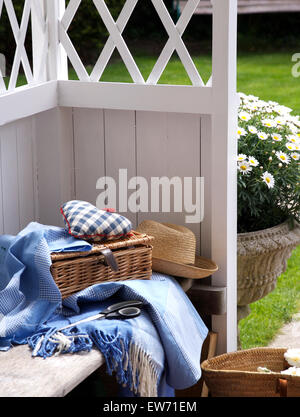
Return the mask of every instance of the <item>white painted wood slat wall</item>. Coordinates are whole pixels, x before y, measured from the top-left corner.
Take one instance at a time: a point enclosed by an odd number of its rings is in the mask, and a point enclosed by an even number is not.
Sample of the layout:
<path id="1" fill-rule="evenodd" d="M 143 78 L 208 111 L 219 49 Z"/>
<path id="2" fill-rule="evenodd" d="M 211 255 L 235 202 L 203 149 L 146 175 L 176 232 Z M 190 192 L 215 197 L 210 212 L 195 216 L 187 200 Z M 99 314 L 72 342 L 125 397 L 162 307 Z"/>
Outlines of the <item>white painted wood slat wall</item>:
<path id="1" fill-rule="evenodd" d="M 18 233 L 26 224 L 37 216 L 36 205 L 36 199 L 37 193 L 35 165 L 34 136 L 32 118 L 27 118 L 0 128 L 0 149 L 1 161 L 0 178 L 1 182 L 0 187 L 0 227 L 1 233 L 12 234 Z"/>
<path id="2" fill-rule="evenodd" d="M 96 186 L 98 178 L 108 176 L 117 180 L 117 196 L 116 207 L 119 211 L 119 191 L 118 187 L 119 169 L 127 169 L 127 181 L 136 176 L 142 176 L 150 183 L 151 177 L 199 177 L 201 173 L 200 161 L 201 115 L 136 111 L 70 108 L 56 108 L 0 127 L 0 152 L 1 157 L 0 184 L 0 231 L 4 233 L 16 234 L 31 221 L 35 220 L 45 224 L 63 225 L 59 208 L 62 203 L 73 198 L 81 199 L 96 204 L 97 197 L 104 188 L 97 190 Z M 132 222 L 135 227 L 145 219 L 184 224 L 186 213 L 175 212 L 171 202 L 171 212 L 144 213 L 128 211 L 124 213 Z M 200 223 L 187 225 L 197 235 L 198 249 L 200 249 Z M 127 193 L 128 199 L 136 190 L 136 184 Z M 151 196 L 149 186 L 148 205 L 150 212 Z M 174 197 L 171 191 L 171 201 Z"/>

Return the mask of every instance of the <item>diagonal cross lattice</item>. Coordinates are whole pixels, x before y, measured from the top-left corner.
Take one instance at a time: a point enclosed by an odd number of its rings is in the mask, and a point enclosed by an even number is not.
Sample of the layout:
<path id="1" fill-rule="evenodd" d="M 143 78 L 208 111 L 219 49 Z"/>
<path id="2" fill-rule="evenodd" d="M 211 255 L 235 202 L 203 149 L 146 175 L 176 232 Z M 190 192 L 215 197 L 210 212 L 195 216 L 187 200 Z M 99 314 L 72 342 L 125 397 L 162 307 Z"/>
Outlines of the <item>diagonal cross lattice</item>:
<path id="1" fill-rule="evenodd" d="M 113 39 L 110 35 L 101 53 L 91 74 L 91 81 L 99 81 L 115 48 L 115 44 Z M 139 0 L 127 0 L 127 1 L 121 11 L 116 23 L 118 29 L 121 34 L 124 30 L 128 21 L 131 16 L 138 1 Z"/>
<path id="2" fill-rule="evenodd" d="M 67 33 L 67 31 L 82 0 L 70 0 L 70 1 L 61 20 L 59 28 L 60 41 L 64 48 L 68 57 L 74 68 L 78 76 L 79 80 L 85 81 L 89 81 L 89 76 L 88 74 Z"/>
<path id="3" fill-rule="evenodd" d="M 19 71 L 20 63 L 22 63 L 27 81 L 30 84 L 33 80 L 33 76 L 24 44 L 27 31 L 28 27 L 31 4 L 31 0 L 25 0 L 21 22 L 20 28 L 17 20 L 14 8 L 12 4 L 12 0 L 4 0 L 8 16 L 11 26 L 13 34 L 16 44 L 16 49 L 9 83 L 8 90 L 12 90 L 15 88 Z"/>
<path id="4" fill-rule="evenodd" d="M 151 0 L 169 36 L 168 40 L 153 69 L 147 80 L 147 83 L 152 84 L 156 84 L 169 61 L 174 51 L 176 50 L 181 61 L 184 66 L 189 77 L 193 85 L 197 85 L 203 86 L 204 84 L 199 73 L 194 64 L 190 56 L 182 39 L 182 36 L 196 9 L 200 2 L 200 0 L 189 0 L 185 6 L 181 15 L 175 25 L 168 12 L 168 11 L 162 0 Z"/>
<path id="5" fill-rule="evenodd" d="M 145 83 L 144 79 L 124 40 L 122 34 L 137 4 L 138 0 L 127 0 L 118 18 L 115 22 L 109 10 L 106 5 L 104 0 L 92 0 L 109 33 L 109 37 L 92 71 L 90 77 L 88 74 L 67 33 L 69 27 L 75 14 L 80 6 L 81 0 L 70 0 L 60 24 L 60 41 L 64 48 L 78 76 L 79 80 L 86 81 L 99 81 L 115 48 L 118 50 L 129 72 L 134 83 L 141 84 Z M 176 25 L 174 23 L 163 1 L 164 0 L 151 0 L 169 36 L 169 39 L 166 44 L 146 83 L 148 84 L 156 84 L 165 68 L 175 49 L 193 85 L 199 86 L 203 86 L 204 84 L 182 39 L 182 36 L 200 1 L 201 0 L 188 0 L 183 12 Z"/>
<path id="6" fill-rule="evenodd" d="M 110 40 L 118 50 L 132 78 L 135 83 L 145 83 L 145 82 L 128 48 L 115 21 L 112 17 L 106 5 L 104 0 L 93 0 L 98 12 L 110 34 Z M 80 80 L 87 81 L 91 79 L 88 74 L 67 33 L 69 27 L 76 12 L 82 0 L 71 0 L 68 5 L 61 21 L 60 40 Z M 128 18 L 129 18 L 134 8 L 134 6 L 128 14 Z M 128 8 L 124 7 L 126 15 L 129 10 Z M 106 63 L 103 69 L 104 70 L 107 63 Z M 134 5 L 135 7 L 136 1 Z"/>
<path id="7" fill-rule="evenodd" d="M 20 64 L 22 64 L 28 85 L 41 80 L 42 78 L 41 74 L 45 71 L 48 51 L 48 23 L 43 14 L 40 0 L 25 0 L 22 13 L 21 24 L 19 26 L 12 0 L 0 0 L 0 18 L 5 4 L 5 7 L 9 21 L 13 34 L 15 40 L 16 46 L 8 87 L 8 91 L 13 91 L 16 87 L 17 81 L 20 69 Z M 36 17 L 35 21 L 39 26 L 43 35 L 43 43 L 42 54 L 38 58 L 36 74 L 33 74 L 29 61 L 25 47 L 25 39 L 28 31 L 30 14 L 33 10 Z M 6 88 L 0 68 L 0 91 L 5 92 Z"/>

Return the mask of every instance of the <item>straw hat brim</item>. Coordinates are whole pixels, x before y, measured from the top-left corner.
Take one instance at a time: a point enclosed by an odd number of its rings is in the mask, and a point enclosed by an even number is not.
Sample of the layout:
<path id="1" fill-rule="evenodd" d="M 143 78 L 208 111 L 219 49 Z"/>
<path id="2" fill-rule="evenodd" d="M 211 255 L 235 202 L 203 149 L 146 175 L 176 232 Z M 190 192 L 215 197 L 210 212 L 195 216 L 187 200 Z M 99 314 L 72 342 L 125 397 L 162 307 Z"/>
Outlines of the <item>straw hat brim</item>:
<path id="1" fill-rule="evenodd" d="M 182 277 L 186 278 L 199 279 L 207 277 L 211 275 L 218 270 L 218 266 L 211 260 L 200 256 L 195 256 L 195 264 L 185 264 L 179 263 L 165 259 L 152 257 L 152 269 L 155 271 L 164 273 L 173 276 Z"/>

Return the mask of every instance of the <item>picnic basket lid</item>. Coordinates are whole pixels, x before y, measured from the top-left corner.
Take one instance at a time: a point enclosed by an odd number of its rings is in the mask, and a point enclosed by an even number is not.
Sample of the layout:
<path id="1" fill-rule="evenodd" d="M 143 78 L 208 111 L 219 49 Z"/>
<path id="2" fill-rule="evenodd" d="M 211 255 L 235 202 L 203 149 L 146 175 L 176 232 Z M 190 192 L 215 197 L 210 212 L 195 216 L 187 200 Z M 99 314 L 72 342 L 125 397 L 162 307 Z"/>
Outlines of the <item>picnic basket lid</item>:
<path id="1" fill-rule="evenodd" d="M 91 251 L 73 252 L 61 252 L 57 253 L 55 252 L 51 253 L 51 257 L 52 261 L 59 261 L 69 259 L 94 255 L 99 253 L 103 250 L 107 248 L 113 250 L 134 246 L 144 245 L 151 246 L 151 243 L 155 238 L 144 233 L 140 233 L 132 230 L 128 236 L 118 239 L 114 240 L 110 240 L 103 242 L 97 243 L 93 243 Z"/>

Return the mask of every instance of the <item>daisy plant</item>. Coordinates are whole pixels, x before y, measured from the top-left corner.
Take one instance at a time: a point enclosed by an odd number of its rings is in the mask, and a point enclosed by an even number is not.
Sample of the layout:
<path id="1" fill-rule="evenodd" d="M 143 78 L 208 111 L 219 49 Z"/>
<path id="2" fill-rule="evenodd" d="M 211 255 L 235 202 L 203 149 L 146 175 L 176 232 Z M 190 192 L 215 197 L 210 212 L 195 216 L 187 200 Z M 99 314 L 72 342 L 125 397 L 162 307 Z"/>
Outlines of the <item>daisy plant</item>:
<path id="1" fill-rule="evenodd" d="M 259 230 L 275 226 L 288 219 L 300 222 L 300 118 L 291 114 L 292 110 L 273 101 L 266 102 L 254 96 L 240 93 L 240 103 L 238 115 L 238 128 L 237 132 L 238 144 L 237 170 L 238 174 L 238 232 L 247 232 Z"/>

